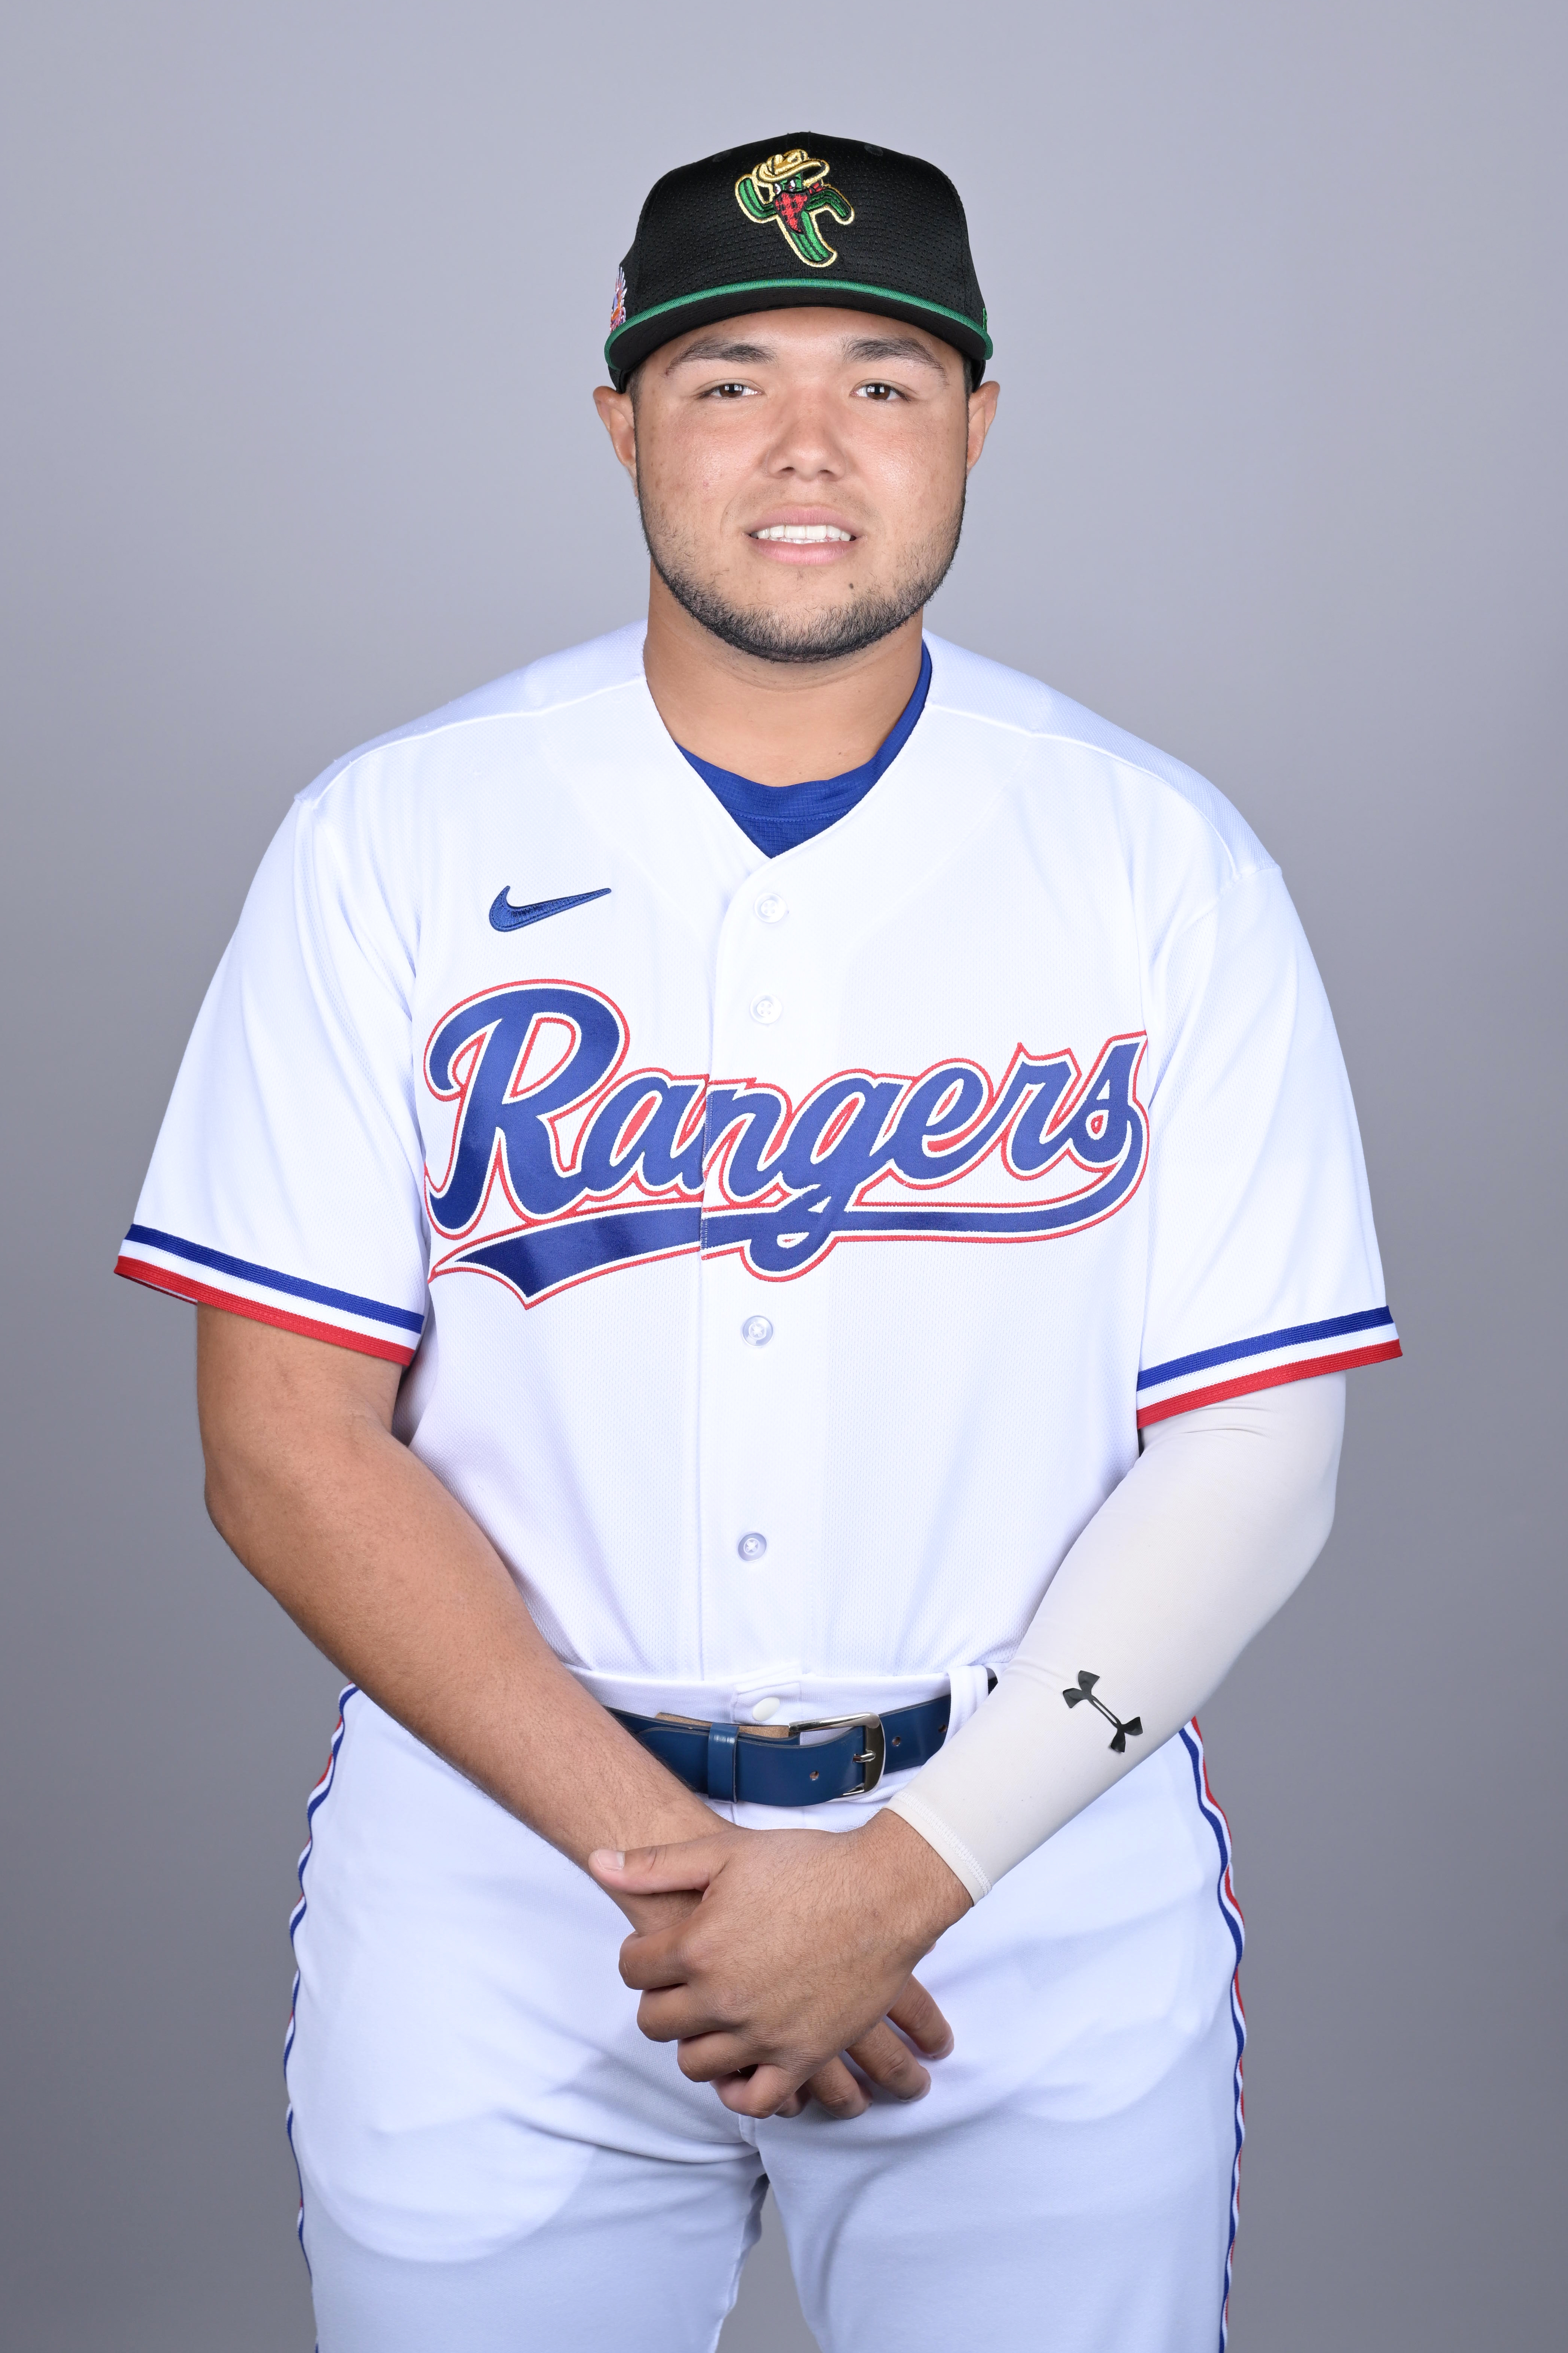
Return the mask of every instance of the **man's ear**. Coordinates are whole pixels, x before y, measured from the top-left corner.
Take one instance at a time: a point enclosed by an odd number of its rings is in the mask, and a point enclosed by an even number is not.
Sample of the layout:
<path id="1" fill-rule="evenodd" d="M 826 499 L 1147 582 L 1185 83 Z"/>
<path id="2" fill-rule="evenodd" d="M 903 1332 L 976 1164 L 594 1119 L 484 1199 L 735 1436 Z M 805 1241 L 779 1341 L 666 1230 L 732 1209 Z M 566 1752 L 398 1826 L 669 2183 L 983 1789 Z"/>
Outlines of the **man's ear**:
<path id="1" fill-rule="evenodd" d="M 970 396 L 968 402 L 968 439 L 966 472 L 978 462 L 988 433 L 994 420 L 999 396 L 999 386 L 994 380 L 986 380 Z"/>
<path id="2" fill-rule="evenodd" d="M 635 488 L 637 480 L 637 437 L 635 406 L 630 391 L 618 393 L 607 385 L 599 385 L 594 391 L 595 405 L 609 436 L 616 456 L 626 470 Z"/>

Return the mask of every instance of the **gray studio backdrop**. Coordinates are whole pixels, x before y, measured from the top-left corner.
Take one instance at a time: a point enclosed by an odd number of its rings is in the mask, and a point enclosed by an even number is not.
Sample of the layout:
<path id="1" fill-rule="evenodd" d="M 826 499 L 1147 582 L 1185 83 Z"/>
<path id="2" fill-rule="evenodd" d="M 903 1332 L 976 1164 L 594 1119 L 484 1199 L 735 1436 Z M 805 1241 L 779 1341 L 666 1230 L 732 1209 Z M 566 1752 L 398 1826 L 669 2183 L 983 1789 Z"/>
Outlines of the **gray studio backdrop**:
<path id="1" fill-rule="evenodd" d="M 334 1677 L 229 1559 L 202 1515 L 187 1311 L 110 1279 L 187 1029 L 260 853 L 293 792 L 340 751 L 523 660 L 633 617 L 644 589 L 633 512 L 588 403 L 616 268 L 647 184 L 673 162 L 806 121 L 933 155 L 965 193 L 1005 393 L 938 628 L 1053 681 L 1214 776 L 1281 859 L 1324 970 L 1356 1088 L 1405 1363 L 1355 1378 L 1338 1529 L 1317 1572 L 1208 1712 L 1215 1778 L 1237 1833 L 1252 2039 L 1234 2343 L 1246 2353 L 1550 2343 L 1563 2300 L 1564 1597 L 1560 1544 L 1563 544 L 1560 11 L 1517 3 L 931 5 L 628 7 L 56 1 L 12 10 L 4 45 L 6 880 L 5 1556 L 0 1632 L 3 2341 L 43 2353 L 304 2353 L 310 2341 L 279 2081 L 293 1860 L 331 1720 Z M 763 2243 L 725 2353 L 806 2344 L 775 2243 Z"/>

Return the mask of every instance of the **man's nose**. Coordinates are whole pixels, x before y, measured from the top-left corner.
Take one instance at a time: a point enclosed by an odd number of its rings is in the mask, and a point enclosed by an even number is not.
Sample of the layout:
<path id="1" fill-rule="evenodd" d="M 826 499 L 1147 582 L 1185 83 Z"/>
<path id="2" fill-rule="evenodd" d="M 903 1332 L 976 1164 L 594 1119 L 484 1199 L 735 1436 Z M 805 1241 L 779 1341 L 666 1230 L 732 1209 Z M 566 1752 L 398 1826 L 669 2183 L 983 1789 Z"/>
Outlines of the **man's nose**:
<path id="1" fill-rule="evenodd" d="M 808 393 L 794 396 L 779 416 L 767 455 L 768 471 L 774 473 L 791 473 L 807 479 L 841 475 L 846 470 L 845 454 L 829 401 Z"/>

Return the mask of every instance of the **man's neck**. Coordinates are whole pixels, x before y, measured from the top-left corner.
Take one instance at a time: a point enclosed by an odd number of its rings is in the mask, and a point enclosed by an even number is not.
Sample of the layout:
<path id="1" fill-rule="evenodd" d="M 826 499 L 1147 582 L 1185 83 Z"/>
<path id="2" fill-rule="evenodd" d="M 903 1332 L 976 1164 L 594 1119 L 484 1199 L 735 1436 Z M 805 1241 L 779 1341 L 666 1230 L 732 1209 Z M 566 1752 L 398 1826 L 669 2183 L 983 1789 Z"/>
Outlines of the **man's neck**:
<path id="1" fill-rule="evenodd" d="M 900 717 L 919 680 L 922 618 L 918 613 L 898 631 L 858 653 L 832 662 L 769 662 L 731 649 L 686 612 L 655 572 L 651 578 L 648 625 L 644 658 L 648 688 L 665 726 L 677 744 L 711 764 L 762 784 L 781 786 L 841 775 L 872 758 Z"/>

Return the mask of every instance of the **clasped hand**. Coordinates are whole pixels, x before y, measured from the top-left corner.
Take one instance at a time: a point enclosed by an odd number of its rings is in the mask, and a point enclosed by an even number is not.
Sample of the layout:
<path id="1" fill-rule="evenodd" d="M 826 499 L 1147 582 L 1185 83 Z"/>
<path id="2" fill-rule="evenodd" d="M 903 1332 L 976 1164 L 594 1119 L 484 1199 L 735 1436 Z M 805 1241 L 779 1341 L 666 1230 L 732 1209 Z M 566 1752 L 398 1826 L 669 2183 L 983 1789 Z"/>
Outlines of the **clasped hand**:
<path id="1" fill-rule="evenodd" d="M 721 1825 L 710 1834 L 677 1844 L 589 1857 L 589 1870 L 636 1919 L 642 1902 L 685 1894 L 689 1909 L 668 1925 L 640 1926 L 621 1948 L 621 1977 L 640 1994 L 638 2023 L 650 2040 L 676 2042 L 679 2067 L 690 2080 L 710 2084 L 727 2108 L 754 2118 L 797 2115 L 812 2098 L 837 2116 L 855 2116 L 870 2102 L 843 2053 L 874 2084 L 903 2100 L 923 2096 L 931 2081 L 917 2052 L 936 2060 L 952 2049 L 952 2033 L 935 2001 L 911 1975 L 913 1966 L 970 1904 L 967 1893 L 935 1852 L 898 1817 L 884 1812 L 851 1831 L 751 1831 Z"/>

